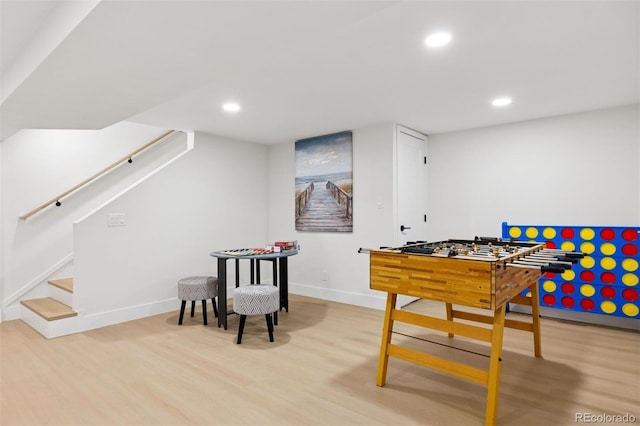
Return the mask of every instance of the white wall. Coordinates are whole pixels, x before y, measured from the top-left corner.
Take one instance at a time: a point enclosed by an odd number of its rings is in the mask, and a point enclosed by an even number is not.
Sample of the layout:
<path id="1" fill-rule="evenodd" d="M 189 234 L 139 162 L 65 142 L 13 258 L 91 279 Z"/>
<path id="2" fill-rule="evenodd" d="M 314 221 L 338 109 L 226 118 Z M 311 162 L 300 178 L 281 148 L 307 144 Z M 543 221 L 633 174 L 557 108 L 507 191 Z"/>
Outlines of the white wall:
<path id="1" fill-rule="evenodd" d="M 196 133 L 194 149 L 122 196 L 101 208 L 89 217 L 75 224 L 74 243 L 75 252 L 76 302 L 80 317 L 86 316 L 85 325 L 95 327 L 179 308 L 177 297 L 177 280 L 192 275 L 217 275 L 217 262 L 208 254 L 216 250 L 245 247 L 263 247 L 267 242 L 267 205 L 268 189 L 267 146 L 238 142 Z M 107 214 L 124 212 L 128 226 L 107 227 Z M 243 278 L 248 272 L 243 270 Z M 229 276 L 233 277 L 232 267 Z"/>
<path id="2" fill-rule="evenodd" d="M 293 141 L 269 147 L 269 240 L 297 239 L 301 247 L 300 254 L 289 259 L 289 279 L 291 292 L 336 301 L 382 308 L 385 295 L 369 289 L 369 255 L 358 254 L 358 248 L 375 248 L 381 245 L 390 245 L 394 244 L 393 219 L 393 149 L 395 125 L 390 124 L 369 128 L 353 130 L 353 224 L 353 233 L 299 232 L 295 230 L 294 198 L 295 194 L 295 145 Z M 378 199 L 383 201 L 384 209 L 377 208 Z M 329 280 L 323 280 L 326 271 Z"/>
<path id="3" fill-rule="evenodd" d="M 453 133 L 429 136 L 429 235 L 431 240 L 451 238 L 471 238 L 475 236 L 500 236 L 502 221 L 517 224 L 637 226 L 640 222 L 640 145 L 638 104 L 636 105 Z"/>
<path id="4" fill-rule="evenodd" d="M 4 241 L 3 209 L 2 186 L 3 179 L 1 169 L 0 172 L 0 241 Z M 3 269 L 4 271 L 4 266 L 2 261 L 0 261 L 0 295 L 4 295 L 4 276 Z M 4 259 L 4 255 L 3 252 L 4 248 L 4 244 L 0 244 L 0 259 Z M 2 163 L 2 149 L 3 145 L 0 141 L 0 166 Z M 2 304 L 0 304 L 0 322 L 2 322 Z"/>
<path id="5" fill-rule="evenodd" d="M 3 287 L 2 300 L 5 305 L 24 289 L 30 287 L 44 271 L 48 271 L 73 252 L 72 223 L 140 178 L 158 165 L 186 149 L 186 135 L 179 133 L 168 138 L 136 157 L 131 165 L 126 163 L 114 171 L 63 200 L 61 207 L 52 206 L 24 222 L 18 218 L 40 204 L 60 194 L 158 136 L 166 130 L 138 124 L 123 122 L 100 131 L 88 130 L 23 130 L 2 142 L 1 175 L 2 263 L 1 267 Z"/>

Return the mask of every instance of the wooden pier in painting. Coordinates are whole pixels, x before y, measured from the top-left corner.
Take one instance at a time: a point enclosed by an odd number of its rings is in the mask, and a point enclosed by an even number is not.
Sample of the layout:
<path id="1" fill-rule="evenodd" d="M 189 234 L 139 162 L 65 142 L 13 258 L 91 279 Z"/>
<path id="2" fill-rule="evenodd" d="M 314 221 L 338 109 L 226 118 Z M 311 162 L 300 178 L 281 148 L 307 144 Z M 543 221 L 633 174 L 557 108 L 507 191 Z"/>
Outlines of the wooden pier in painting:
<path id="1" fill-rule="evenodd" d="M 350 195 L 346 203 L 343 201 L 345 196 L 336 195 L 336 186 L 329 182 L 321 184 L 316 183 L 307 194 L 306 201 L 300 211 L 296 211 L 296 229 L 303 231 L 319 231 L 352 232 L 352 205 Z"/>

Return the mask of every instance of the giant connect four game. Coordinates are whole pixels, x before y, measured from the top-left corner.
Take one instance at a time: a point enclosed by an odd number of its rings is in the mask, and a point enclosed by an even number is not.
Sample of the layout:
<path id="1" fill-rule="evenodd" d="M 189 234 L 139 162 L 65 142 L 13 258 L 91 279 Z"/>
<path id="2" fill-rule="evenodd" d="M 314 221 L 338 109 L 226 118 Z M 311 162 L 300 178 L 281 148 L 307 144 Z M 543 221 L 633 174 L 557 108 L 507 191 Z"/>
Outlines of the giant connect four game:
<path id="1" fill-rule="evenodd" d="M 598 226 L 559 226 L 537 225 L 514 225 L 502 222 L 502 239 L 544 242 L 548 248 L 582 252 L 586 255 L 570 269 L 561 274 L 545 273 L 539 282 L 541 306 L 555 308 L 632 318 L 640 318 L 639 296 L 640 292 L 639 280 L 640 274 L 639 265 L 640 227 Z"/>

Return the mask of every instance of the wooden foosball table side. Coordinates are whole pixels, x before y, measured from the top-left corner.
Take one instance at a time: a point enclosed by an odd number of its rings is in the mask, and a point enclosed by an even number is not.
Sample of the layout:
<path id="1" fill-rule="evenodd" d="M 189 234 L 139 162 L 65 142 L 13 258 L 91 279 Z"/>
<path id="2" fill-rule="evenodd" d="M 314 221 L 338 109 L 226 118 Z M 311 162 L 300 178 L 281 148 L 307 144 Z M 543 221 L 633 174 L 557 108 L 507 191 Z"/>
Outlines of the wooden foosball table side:
<path id="1" fill-rule="evenodd" d="M 380 386 L 385 386 L 389 357 L 394 357 L 487 386 L 487 397 L 485 417 L 485 425 L 496 425 L 504 328 L 512 328 L 533 333 L 535 357 L 541 357 L 541 348 L 537 275 L 521 269 L 500 269 L 495 262 L 460 262 L 453 259 L 371 252 L 371 289 L 386 291 L 387 295 L 376 384 Z M 391 343 L 395 321 L 447 333 L 450 338 L 458 335 L 490 344 L 490 358 L 488 371 Z M 446 319 L 404 311 L 396 308 L 398 293 L 443 302 L 446 310 Z M 507 302 L 527 305 L 532 307 L 532 323 L 505 318 Z M 455 309 L 454 305 L 460 305 L 486 309 L 493 315 L 486 315 Z M 527 287 L 531 289 L 531 297 L 523 297 L 519 294 Z M 469 324 L 455 320 L 462 320 L 490 325 L 490 327 Z"/>

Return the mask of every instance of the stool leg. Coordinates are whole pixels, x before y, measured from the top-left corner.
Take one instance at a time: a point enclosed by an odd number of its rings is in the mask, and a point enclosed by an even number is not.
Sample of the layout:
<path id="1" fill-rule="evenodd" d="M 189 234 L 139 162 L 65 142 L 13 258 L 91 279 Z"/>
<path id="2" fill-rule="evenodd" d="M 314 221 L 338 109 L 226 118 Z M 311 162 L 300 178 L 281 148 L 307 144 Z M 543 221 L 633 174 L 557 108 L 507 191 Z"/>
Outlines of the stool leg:
<path id="1" fill-rule="evenodd" d="M 271 343 L 272 342 L 274 341 L 273 332 L 273 326 L 271 314 L 266 314 L 265 317 L 266 317 L 267 327 L 269 335 L 269 339 Z"/>
<path id="2" fill-rule="evenodd" d="M 218 315 L 218 312 L 215 300 L 215 298 L 210 299 L 212 300 L 213 307 L 214 311 L 214 314 L 217 319 Z"/>
<path id="3" fill-rule="evenodd" d="M 192 301 L 191 308 L 191 317 L 194 317 L 195 301 Z"/>
<path id="4" fill-rule="evenodd" d="M 186 301 L 183 300 L 181 303 L 181 307 L 179 319 L 178 325 L 182 325 L 184 312 L 185 310 Z"/>
<path id="5" fill-rule="evenodd" d="M 206 303 L 206 299 L 204 299 L 203 298 L 202 303 L 203 319 L 205 327 L 207 324 L 207 316 Z"/>
<path id="6" fill-rule="evenodd" d="M 240 317 L 240 321 L 239 326 L 237 340 L 237 344 L 240 344 L 241 342 L 243 331 L 246 319 L 246 315 L 241 315 Z"/>
<path id="7" fill-rule="evenodd" d="M 273 313 L 273 323 L 274 325 L 278 325 L 278 311 L 277 311 Z"/>

